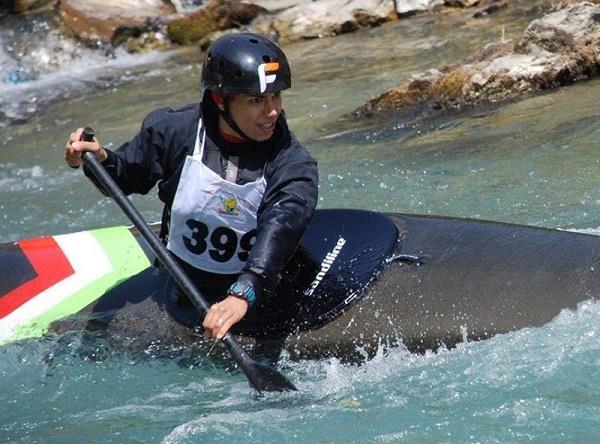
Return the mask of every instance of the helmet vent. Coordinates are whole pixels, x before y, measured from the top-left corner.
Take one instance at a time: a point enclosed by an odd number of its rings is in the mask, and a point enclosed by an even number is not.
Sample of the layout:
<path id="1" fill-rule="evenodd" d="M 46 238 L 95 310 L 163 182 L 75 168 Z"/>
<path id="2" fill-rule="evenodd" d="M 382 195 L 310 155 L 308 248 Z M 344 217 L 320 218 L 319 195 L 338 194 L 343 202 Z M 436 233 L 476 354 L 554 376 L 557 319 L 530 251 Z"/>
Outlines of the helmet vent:
<path id="1" fill-rule="evenodd" d="M 257 39 L 252 38 L 248 40 L 250 41 L 249 42 L 254 44 L 258 44 L 259 43 Z"/>
<path id="2" fill-rule="evenodd" d="M 265 63 L 267 63 L 271 62 L 271 58 L 270 56 L 265 54 L 262 58 Z"/>

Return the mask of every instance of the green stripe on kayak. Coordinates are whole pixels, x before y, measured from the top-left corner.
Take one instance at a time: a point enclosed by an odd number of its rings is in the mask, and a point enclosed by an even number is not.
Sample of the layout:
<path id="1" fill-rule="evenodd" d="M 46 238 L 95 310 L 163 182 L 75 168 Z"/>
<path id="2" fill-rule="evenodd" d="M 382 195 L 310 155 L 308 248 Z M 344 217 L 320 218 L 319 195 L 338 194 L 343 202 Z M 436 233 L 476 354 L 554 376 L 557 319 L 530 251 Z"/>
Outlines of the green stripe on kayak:
<path id="1" fill-rule="evenodd" d="M 76 313 L 95 301 L 112 288 L 132 276 L 137 274 L 150 266 L 150 262 L 135 238 L 127 227 L 121 226 L 94 230 L 89 232 L 98 242 L 107 256 L 112 266 L 112 271 L 86 286 L 41 315 L 35 318 L 31 322 L 16 329 L 10 340 L 41 336 L 46 332 L 50 324 L 54 321 Z"/>

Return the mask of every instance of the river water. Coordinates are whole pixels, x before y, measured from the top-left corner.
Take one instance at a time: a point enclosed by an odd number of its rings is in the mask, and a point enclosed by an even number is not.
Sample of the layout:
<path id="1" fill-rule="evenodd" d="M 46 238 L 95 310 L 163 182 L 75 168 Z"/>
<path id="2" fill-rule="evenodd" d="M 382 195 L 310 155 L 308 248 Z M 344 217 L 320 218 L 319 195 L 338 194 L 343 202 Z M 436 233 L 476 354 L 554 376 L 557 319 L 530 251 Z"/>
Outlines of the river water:
<path id="1" fill-rule="evenodd" d="M 413 356 L 400 347 L 356 367 L 333 360 L 292 362 L 283 359 L 281 369 L 299 387 L 299 393 L 260 395 L 251 392 L 242 373 L 227 371 L 201 358 L 192 362 L 130 355 L 79 333 L 0 346 L 0 375 L 4 385 L 0 395 L 0 441 L 53 443 L 104 442 L 292 442 L 296 443 L 481 442 L 596 442 L 600 428 L 600 303 L 589 300 L 573 311 L 566 310 L 546 326 L 518 331 L 478 343 L 465 343 L 454 349 Z M 593 80 L 507 104 L 427 119 L 408 119 L 395 116 L 351 123 L 338 121 L 338 117 L 417 72 L 456 62 L 484 44 L 518 36 L 546 2 L 514 2 L 515 6 L 487 19 L 474 20 L 468 12 L 417 16 L 374 29 L 328 39 L 308 41 L 285 46 L 294 70 L 294 88 L 283 96 L 291 127 L 313 152 L 320 163 L 320 208 L 338 207 L 461 216 L 600 233 L 600 191 L 597 185 L 600 104 L 600 80 Z M 2 85 L 1 111 L 21 116 L 18 123 L 4 122 L 0 128 L 0 241 L 127 223 L 114 204 L 63 163 L 64 140 L 78 126 L 93 125 L 105 145 L 115 146 L 134 134 L 145 114 L 156 106 L 179 106 L 198 99 L 199 53 L 193 48 L 175 52 L 106 59 L 98 55 L 78 61 L 75 69 L 60 70 L 23 83 Z M 158 220 L 161 208 L 155 196 L 136 196 L 133 200 L 148 220 Z M 25 95 L 37 105 L 29 110 L 18 101 Z"/>

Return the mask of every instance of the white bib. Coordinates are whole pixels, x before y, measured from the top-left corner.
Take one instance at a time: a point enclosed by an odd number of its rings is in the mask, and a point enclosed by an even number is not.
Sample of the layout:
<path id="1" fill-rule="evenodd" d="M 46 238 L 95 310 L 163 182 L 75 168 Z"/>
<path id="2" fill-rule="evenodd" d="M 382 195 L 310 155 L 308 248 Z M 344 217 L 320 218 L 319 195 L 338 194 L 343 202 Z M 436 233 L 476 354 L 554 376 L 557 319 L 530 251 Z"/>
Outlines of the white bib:
<path id="1" fill-rule="evenodd" d="M 248 259 L 248 254 L 256 238 L 257 212 L 266 188 L 266 182 L 263 176 L 255 181 L 242 185 L 227 181 L 203 164 L 202 159 L 206 136 L 206 132 L 200 118 L 193 155 L 186 158 L 171 209 L 170 230 L 167 248 L 181 259 L 195 267 L 209 272 L 221 274 L 234 274 L 240 272 Z"/>

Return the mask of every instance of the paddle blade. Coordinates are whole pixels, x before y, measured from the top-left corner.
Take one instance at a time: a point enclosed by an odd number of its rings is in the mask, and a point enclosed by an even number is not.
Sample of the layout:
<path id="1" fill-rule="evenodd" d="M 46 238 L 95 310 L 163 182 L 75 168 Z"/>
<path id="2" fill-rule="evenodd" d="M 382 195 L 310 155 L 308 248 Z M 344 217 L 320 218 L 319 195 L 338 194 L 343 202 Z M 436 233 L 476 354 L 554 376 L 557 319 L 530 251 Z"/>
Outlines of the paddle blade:
<path id="1" fill-rule="evenodd" d="M 285 376 L 273 368 L 253 360 L 246 369 L 246 373 L 250 384 L 253 388 L 260 392 L 272 392 L 295 391 L 297 390 L 293 383 L 288 380 Z"/>
<path id="2" fill-rule="evenodd" d="M 297 391 L 296 387 L 283 375 L 273 368 L 254 360 L 250 356 L 239 344 L 233 337 L 231 333 L 227 333 L 223 338 L 225 344 L 228 349 L 248 378 L 250 386 L 260 392 L 270 392 Z"/>

